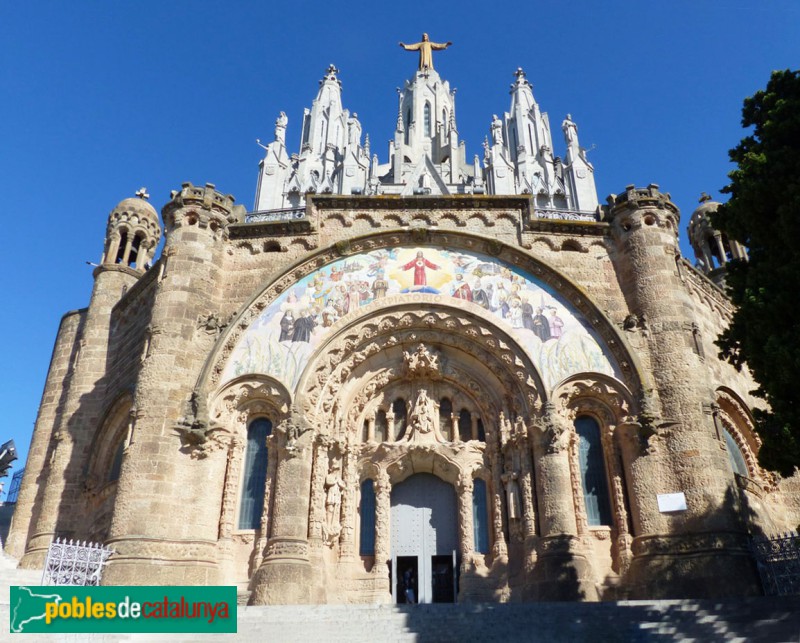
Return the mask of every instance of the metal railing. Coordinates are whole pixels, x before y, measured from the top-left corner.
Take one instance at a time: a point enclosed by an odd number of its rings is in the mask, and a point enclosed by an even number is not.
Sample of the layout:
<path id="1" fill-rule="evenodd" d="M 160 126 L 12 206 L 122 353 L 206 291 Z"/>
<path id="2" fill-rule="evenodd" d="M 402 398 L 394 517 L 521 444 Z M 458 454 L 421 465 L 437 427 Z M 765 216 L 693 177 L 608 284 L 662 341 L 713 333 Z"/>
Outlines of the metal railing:
<path id="1" fill-rule="evenodd" d="M 587 221 L 594 222 L 598 220 L 595 211 L 584 211 L 563 209 L 551 208 L 535 208 L 533 211 L 535 218 L 539 219 L 560 220 Z"/>
<path id="2" fill-rule="evenodd" d="M 297 208 L 288 208 L 263 211 L 259 211 L 247 213 L 245 217 L 245 223 L 253 223 L 274 222 L 302 220 L 306 218 L 306 210 L 304 206 Z"/>
<path id="3" fill-rule="evenodd" d="M 751 538 L 751 547 L 761 579 L 765 595 L 770 596 L 786 596 L 800 594 L 800 535 L 796 532 L 787 532 L 786 534 L 771 537 L 757 536 Z"/>
<path id="4" fill-rule="evenodd" d="M 7 504 L 16 503 L 20 488 L 22 479 L 25 470 L 24 468 L 15 472 L 12 477 L 5 502 Z"/>
<path id="5" fill-rule="evenodd" d="M 114 552 L 101 544 L 60 539 L 56 539 L 50 545 L 45 562 L 41 585 L 99 586 L 103 568 L 107 560 Z"/>

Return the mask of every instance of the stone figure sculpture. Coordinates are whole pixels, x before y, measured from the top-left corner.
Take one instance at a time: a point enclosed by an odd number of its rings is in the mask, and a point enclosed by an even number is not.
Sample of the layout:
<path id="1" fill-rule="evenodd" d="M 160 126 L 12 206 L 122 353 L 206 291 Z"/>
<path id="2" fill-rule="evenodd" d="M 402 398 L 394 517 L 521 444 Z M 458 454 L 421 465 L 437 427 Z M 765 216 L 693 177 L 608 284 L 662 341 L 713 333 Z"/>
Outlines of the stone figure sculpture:
<path id="1" fill-rule="evenodd" d="M 275 140 L 280 143 L 285 145 L 285 133 L 288 122 L 288 119 L 285 113 L 281 111 L 275 123 Z"/>
<path id="2" fill-rule="evenodd" d="M 341 531 L 340 514 L 342 495 L 342 490 L 344 487 L 344 483 L 339 475 L 338 467 L 334 466 L 330 473 L 326 476 L 325 483 L 326 496 L 325 500 L 326 520 L 323 530 L 326 543 L 332 545 Z"/>

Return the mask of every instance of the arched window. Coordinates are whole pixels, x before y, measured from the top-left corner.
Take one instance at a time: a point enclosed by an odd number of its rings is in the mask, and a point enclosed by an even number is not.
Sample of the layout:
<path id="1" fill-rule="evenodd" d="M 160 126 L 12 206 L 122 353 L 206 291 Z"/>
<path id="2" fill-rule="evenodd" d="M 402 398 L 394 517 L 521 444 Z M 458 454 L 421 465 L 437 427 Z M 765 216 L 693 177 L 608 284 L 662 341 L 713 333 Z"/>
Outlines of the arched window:
<path id="1" fill-rule="evenodd" d="M 374 438 L 377 443 L 381 443 L 387 441 L 388 428 L 387 415 L 384 410 L 378 410 L 375 417 Z"/>
<path id="2" fill-rule="evenodd" d="M 466 409 L 462 409 L 459 415 L 458 422 L 459 438 L 461 442 L 466 442 L 472 440 L 471 421 L 471 413 Z"/>
<path id="3" fill-rule="evenodd" d="M 125 251 L 127 246 L 127 233 L 124 229 L 120 234 L 120 238 L 115 263 L 122 263 L 124 258 Z"/>
<path id="4" fill-rule="evenodd" d="M 474 546 L 476 552 L 485 554 L 489 552 L 489 531 L 488 526 L 489 520 L 488 511 L 486 482 L 482 479 L 476 478 L 473 485 L 473 518 Z"/>
<path id="5" fill-rule="evenodd" d="M 430 103 L 426 102 L 424 106 L 424 134 L 427 138 L 431 136 L 431 108 Z"/>
<path id="6" fill-rule="evenodd" d="M 479 418 L 477 421 L 477 426 L 478 440 L 482 442 L 486 441 L 485 433 L 485 429 L 482 420 Z"/>
<path id="7" fill-rule="evenodd" d="M 119 480 L 123 455 L 125 445 L 125 441 L 121 440 L 115 452 L 114 459 L 110 468 L 108 478 L 108 482 L 113 482 Z"/>
<path id="8" fill-rule="evenodd" d="M 248 427 L 245 453 L 240 506 L 238 525 L 239 529 L 255 529 L 259 527 L 262 512 L 265 489 L 267 464 L 268 456 L 266 442 L 267 437 L 271 434 L 272 422 L 265 418 L 259 418 L 252 421 Z"/>
<path id="9" fill-rule="evenodd" d="M 453 441 L 452 428 L 452 403 L 449 398 L 442 398 L 440 402 L 439 411 L 439 428 L 442 435 L 449 441 Z"/>
<path id="10" fill-rule="evenodd" d="M 406 427 L 406 401 L 402 398 L 397 398 L 394 402 L 392 408 L 394 415 L 394 427 L 392 439 L 395 440 L 399 440 L 402 436 Z"/>
<path id="11" fill-rule="evenodd" d="M 600 428 L 596 420 L 588 416 L 582 416 L 575 419 L 575 426 L 579 439 L 579 456 L 580 472 L 589 526 L 612 525 L 609 493 L 601 441 Z"/>
<path id="12" fill-rule="evenodd" d="M 374 555 L 375 524 L 375 499 L 374 484 L 372 479 L 365 479 L 361 485 L 360 520 L 360 555 L 365 556 L 370 556 Z"/>
<path id="13" fill-rule="evenodd" d="M 744 477 L 749 477 L 748 471 L 744 457 L 739 446 L 727 428 L 722 427 L 731 467 L 734 472 Z"/>
<path id="14" fill-rule="evenodd" d="M 135 267 L 142 239 L 141 235 L 137 234 L 133 238 L 130 251 L 127 262 L 129 267 Z"/>

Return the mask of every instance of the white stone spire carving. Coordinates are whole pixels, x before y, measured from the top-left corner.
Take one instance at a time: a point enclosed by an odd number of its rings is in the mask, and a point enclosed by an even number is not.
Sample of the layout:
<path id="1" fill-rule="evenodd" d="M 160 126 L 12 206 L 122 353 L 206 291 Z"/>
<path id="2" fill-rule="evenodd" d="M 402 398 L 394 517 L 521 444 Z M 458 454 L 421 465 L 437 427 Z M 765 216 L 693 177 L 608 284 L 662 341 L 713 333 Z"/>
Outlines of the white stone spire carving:
<path id="1" fill-rule="evenodd" d="M 491 141 L 485 152 L 486 175 L 489 194 L 533 194 L 537 208 L 591 211 L 598 206 L 592 166 L 586 161 L 585 151 L 577 145 L 577 125 L 570 119 L 564 121 L 564 130 L 568 148 L 565 163 L 555 156 L 548 114 L 541 111 L 533 96 L 531 85 L 522 69 L 518 68 L 515 74 L 515 81 L 511 86 L 511 108 L 501 119 L 495 116 L 490 127 Z"/>
<path id="2" fill-rule="evenodd" d="M 305 193 L 324 192 L 341 194 L 364 193 L 368 186 L 370 163 L 369 155 L 361 144 L 361 126 L 356 115 L 343 108 L 341 98 L 341 83 L 337 76 L 339 70 L 331 64 L 320 82 L 320 88 L 311 108 L 304 111 L 301 133 L 300 153 L 287 158 L 283 132 L 286 127 L 286 116 L 282 113 L 282 129 L 276 121 L 276 141 L 268 146 L 265 158 L 260 165 L 260 178 L 255 207 L 257 211 L 303 206 Z"/>
<path id="3" fill-rule="evenodd" d="M 286 147 L 287 117 L 282 111 L 275 124 L 275 140 L 265 148 L 266 154 L 261 161 L 255 211 L 302 207 L 307 193 L 433 195 L 472 193 L 502 195 L 531 194 L 537 210 L 556 217 L 555 210 L 594 212 L 598 204 L 594 179 L 594 171 L 578 141 L 577 126 L 569 114 L 561 125 L 567 149 L 563 160 L 555 155 L 549 119 L 535 101 L 531 85 L 522 69 L 518 67 L 511 88 L 511 111 L 493 116 L 488 137 L 484 143 L 483 166 L 477 154 L 471 163 L 467 162 L 464 142 L 460 141 L 455 119 L 455 90 L 432 68 L 419 69 L 398 91 L 398 107 L 394 136 L 389 142 L 389 161 L 382 164 L 371 151 L 368 136 L 362 141 L 362 128 L 356 114 L 343 109 L 338 71 L 332 64 L 326 71 L 311 109 L 304 109 L 299 154 L 288 155 Z"/>

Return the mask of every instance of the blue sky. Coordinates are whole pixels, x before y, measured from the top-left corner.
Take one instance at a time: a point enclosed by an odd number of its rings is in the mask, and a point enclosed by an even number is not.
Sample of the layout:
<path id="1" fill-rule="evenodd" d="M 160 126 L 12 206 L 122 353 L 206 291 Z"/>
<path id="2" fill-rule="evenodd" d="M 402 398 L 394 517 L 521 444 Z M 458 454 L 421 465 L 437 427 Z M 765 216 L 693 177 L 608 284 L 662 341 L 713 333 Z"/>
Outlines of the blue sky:
<path id="1" fill-rule="evenodd" d="M 4 190 L 3 226 L 7 241 L 0 255 L 6 311 L 0 318 L 5 366 L 0 372 L 1 441 L 14 438 L 24 463 L 60 317 L 67 311 L 87 306 L 92 286 L 91 268 L 84 263 L 100 259 L 107 215 L 116 203 L 145 185 L 157 210 L 183 181 L 210 182 L 251 209 L 261 152 L 254 139 L 272 140 L 274 120 L 281 109 L 290 117 L 286 140 L 296 152 L 303 106 L 310 106 L 325 68 L 332 62 L 341 70 L 344 106 L 357 113 L 383 163 L 396 118 L 396 88 L 415 71 L 416 54 L 400 50 L 397 41 L 416 42 L 425 30 L 434 41 L 452 40 L 455 46 L 435 56 L 436 70 L 457 89 L 457 125 L 469 158 L 480 151 L 493 114 L 507 110 L 514 69 L 525 68 L 536 98 L 555 126 L 569 111 L 578 125 L 581 144 L 590 149 L 600 198 L 634 184 L 658 183 L 681 209 L 684 253 L 686 224 L 702 190 L 717 197 L 730 168 L 726 153 L 742 136 L 740 113 L 742 99 L 765 85 L 772 69 L 796 68 L 800 59 L 800 4 L 795 0 L 678 0 L 659 2 L 644 0 L 501 3 L 456 3 L 290 2 L 16 2 L 0 2 L 0 177 Z M 555 153 L 564 154 L 560 138 Z"/>

